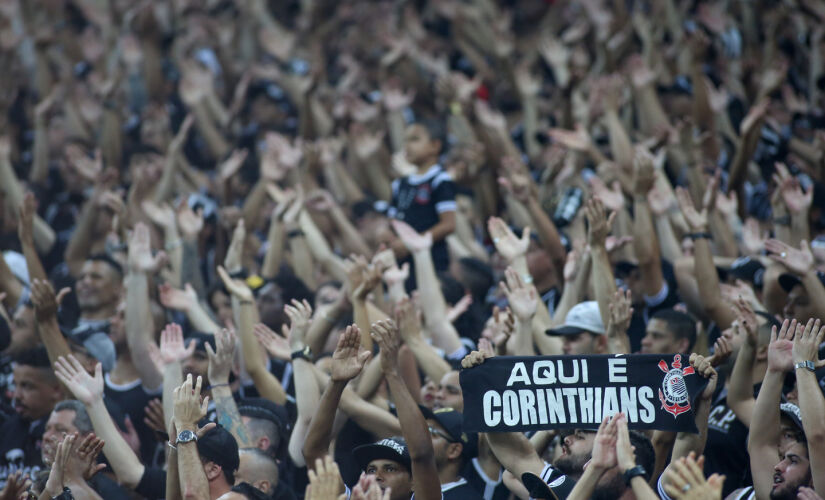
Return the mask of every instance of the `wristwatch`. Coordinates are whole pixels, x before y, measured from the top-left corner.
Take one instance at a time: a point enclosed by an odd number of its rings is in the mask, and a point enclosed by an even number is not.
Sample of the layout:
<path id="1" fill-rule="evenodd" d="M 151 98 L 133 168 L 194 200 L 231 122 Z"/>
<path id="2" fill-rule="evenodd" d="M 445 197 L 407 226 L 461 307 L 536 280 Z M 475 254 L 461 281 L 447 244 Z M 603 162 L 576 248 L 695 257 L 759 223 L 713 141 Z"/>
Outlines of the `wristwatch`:
<path id="1" fill-rule="evenodd" d="M 312 360 L 312 352 L 310 346 L 307 345 L 303 348 L 292 352 L 290 357 L 292 361 L 293 360 L 300 358 L 304 359 L 311 362 Z"/>
<path id="2" fill-rule="evenodd" d="M 193 431 L 189 430 L 184 430 L 178 433 L 176 443 L 177 445 L 190 442 L 197 441 L 197 435 Z"/>
<path id="3" fill-rule="evenodd" d="M 641 476 L 645 476 L 647 473 L 643 466 L 638 465 L 626 470 L 623 474 L 625 484 L 629 486 L 631 481 L 634 477 Z"/>
<path id="4" fill-rule="evenodd" d="M 803 368 L 808 370 L 812 372 L 815 372 L 816 367 L 813 361 L 809 360 L 804 361 L 800 362 L 794 364 L 794 370 L 798 369 Z"/>

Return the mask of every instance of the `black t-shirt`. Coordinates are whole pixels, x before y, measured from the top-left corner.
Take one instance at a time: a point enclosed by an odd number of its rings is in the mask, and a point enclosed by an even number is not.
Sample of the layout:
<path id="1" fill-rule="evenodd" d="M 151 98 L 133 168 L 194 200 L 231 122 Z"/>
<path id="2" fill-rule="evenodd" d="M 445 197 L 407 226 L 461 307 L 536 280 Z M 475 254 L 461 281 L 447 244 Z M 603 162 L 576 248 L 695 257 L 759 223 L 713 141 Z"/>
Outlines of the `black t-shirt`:
<path id="1" fill-rule="evenodd" d="M 156 450 L 159 445 L 154 433 L 144 422 L 145 414 L 144 410 L 151 399 L 162 397 L 162 387 L 150 392 L 145 389 L 139 380 L 123 385 L 114 384 L 107 373 L 105 377 L 105 384 L 104 393 L 106 398 L 114 401 L 129 417 L 140 440 L 141 461 L 148 465 L 153 465 L 155 461 Z"/>
<path id="2" fill-rule="evenodd" d="M 499 472 L 498 477 L 494 479 L 487 476 L 481 466 L 477 458 L 474 458 L 466 464 L 461 475 L 476 492 L 485 500 L 505 500 L 509 498 L 510 492 L 503 482 L 503 469 Z"/>
<path id="3" fill-rule="evenodd" d="M 395 180 L 392 184 L 392 199 L 387 212 L 390 217 L 407 223 L 417 231 L 422 234 L 440 222 L 440 214 L 456 210 L 455 194 L 456 190 L 455 184 L 448 173 L 439 165 L 434 165 L 424 174 L 415 174 Z M 449 260 L 446 241 L 442 240 L 434 243 L 432 247 L 432 255 L 436 270 L 444 270 L 448 268 Z"/>
<path id="4" fill-rule="evenodd" d="M 45 428 L 47 417 L 31 422 L 24 420 L 15 413 L 0 426 L 0 490 L 4 487 L 9 475 L 21 470 L 27 475 L 35 473 L 43 468 L 43 464 L 41 460 L 42 438 Z"/>
<path id="5" fill-rule="evenodd" d="M 738 488 L 745 486 L 745 480 L 749 471 L 749 456 L 747 449 L 748 428 L 737 418 L 733 411 L 728 407 L 726 402 L 727 390 L 723 388 L 714 396 L 713 405 L 710 411 L 708 423 L 708 436 L 704 453 L 705 459 L 704 471 L 707 476 L 713 473 L 725 474 L 726 478 L 723 489 L 723 498 Z"/>
<path id="6" fill-rule="evenodd" d="M 442 498 L 445 500 L 482 500 L 483 498 L 468 482 L 465 478 L 459 477 L 456 481 L 442 485 Z"/>

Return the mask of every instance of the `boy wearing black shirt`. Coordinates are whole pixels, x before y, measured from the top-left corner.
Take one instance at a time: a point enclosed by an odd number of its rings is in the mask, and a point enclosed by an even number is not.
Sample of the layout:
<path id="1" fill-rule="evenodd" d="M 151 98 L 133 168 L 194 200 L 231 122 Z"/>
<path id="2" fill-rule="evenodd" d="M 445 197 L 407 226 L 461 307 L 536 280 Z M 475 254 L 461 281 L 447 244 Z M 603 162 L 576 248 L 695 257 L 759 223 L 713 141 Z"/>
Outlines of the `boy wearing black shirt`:
<path id="1" fill-rule="evenodd" d="M 455 185 L 451 177 L 438 162 L 442 147 L 442 128 L 437 124 L 428 124 L 416 123 L 408 127 L 405 133 L 405 154 L 407 161 L 416 166 L 416 173 L 395 180 L 392 184 L 392 199 L 387 213 L 390 217 L 405 222 L 420 233 L 430 232 L 433 238 L 432 255 L 436 270 L 442 271 L 447 269 L 449 262 L 446 240 L 446 236 L 455 230 Z M 400 240 L 394 240 L 392 248 L 399 260 L 408 256 L 407 249 Z"/>

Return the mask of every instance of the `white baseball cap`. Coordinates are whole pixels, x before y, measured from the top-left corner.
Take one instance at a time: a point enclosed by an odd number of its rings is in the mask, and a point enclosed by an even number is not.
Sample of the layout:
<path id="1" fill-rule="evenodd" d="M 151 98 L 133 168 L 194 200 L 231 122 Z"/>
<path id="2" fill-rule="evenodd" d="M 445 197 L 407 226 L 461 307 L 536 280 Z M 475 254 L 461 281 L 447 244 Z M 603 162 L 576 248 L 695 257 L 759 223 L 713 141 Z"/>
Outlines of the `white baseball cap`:
<path id="1" fill-rule="evenodd" d="M 560 327 L 546 330 L 545 334 L 552 335 L 576 335 L 583 332 L 587 332 L 598 335 L 603 335 L 606 333 L 604 324 L 601 317 L 597 301 L 585 301 L 576 305 L 567 313 L 564 324 Z"/>

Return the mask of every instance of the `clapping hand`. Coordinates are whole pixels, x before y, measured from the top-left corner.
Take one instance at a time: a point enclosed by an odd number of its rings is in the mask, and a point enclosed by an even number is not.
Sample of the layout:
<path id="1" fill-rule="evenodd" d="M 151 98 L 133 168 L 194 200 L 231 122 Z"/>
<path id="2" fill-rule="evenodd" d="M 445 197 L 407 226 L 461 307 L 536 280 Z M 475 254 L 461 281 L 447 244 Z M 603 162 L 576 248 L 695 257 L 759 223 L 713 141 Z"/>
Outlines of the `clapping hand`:
<path id="1" fill-rule="evenodd" d="M 305 344 L 305 337 L 310 327 L 312 315 L 312 308 L 307 300 L 299 301 L 293 299 L 290 305 L 285 305 L 285 312 L 290 321 L 289 340 L 291 349 L 295 351 L 303 348 Z"/>
<path id="2" fill-rule="evenodd" d="M 535 288 L 531 285 L 527 284 L 524 280 L 512 267 L 508 267 L 505 272 L 505 281 L 500 284 L 502 289 L 506 296 L 511 309 L 521 323 L 528 323 L 536 312 L 538 303 L 538 295 Z"/>
<path id="3" fill-rule="evenodd" d="M 616 216 L 616 211 L 612 212 L 606 217 L 604 204 L 599 198 L 593 197 L 586 202 L 585 207 L 585 212 L 587 220 L 589 224 L 588 233 L 588 243 L 592 249 L 604 247 L 607 236 L 611 229 Z"/>
<path id="4" fill-rule="evenodd" d="M 284 324 L 282 329 L 285 335 L 280 335 L 262 323 L 259 323 L 254 326 L 253 332 L 261 345 L 266 349 L 270 357 L 289 362 L 292 350 L 290 346 L 289 332 Z"/>
<path id="5" fill-rule="evenodd" d="M 396 373 L 398 369 L 398 357 L 401 341 L 398 328 L 392 320 L 385 320 L 376 322 L 372 324 L 370 334 L 373 340 L 379 345 L 381 356 L 381 363 L 382 369 L 385 374 Z"/>
<path id="6" fill-rule="evenodd" d="M 801 327 L 795 319 L 791 320 L 785 319 L 778 333 L 776 326 L 772 327 L 770 342 L 768 348 L 768 370 L 774 372 L 783 373 L 790 372 L 793 368 L 793 340 L 795 332 L 801 331 Z"/>
<path id="7" fill-rule="evenodd" d="M 792 355 L 794 364 L 802 363 L 808 361 L 812 361 L 817 369 L 825 366 L 825 360 L 819 360 L 819 347 L 825 339 L 825 326 L 821 326 L 821 320 L 810 318 L 801 333 L 797 328 L 797 332 L 793 340 Z"/>
<path id="8" fill-rule="evenodd" d="M 309 485 L 306 487 L 305 500 L 335 500 L 341 488 L 341 478 L 338 467 L 334 460 L 327 454 L 323 460 L 319 457 L 315 462 L 315 467 L 308 470 Z"/>
<path id="9" fill-rule="evenodd" d="M 721 499 L 725 476 L 713 473 L 709 478 L 705 479 L 703 471 L 704 457 L 695 458 L 695 453 L 691 451 L 688 457 L 684 457 L 672 462 L 666 472 L 668 481 L 662 483 L 666 492 L 673 500 L 708 500 Z"/>
<path id="10" fill-rule="evenodd" d="M 198 376 L 193 387 L 193 378 L 191 374 L 188 374 L 186 379 L 180 387 L 175 388 L 174 393 L 174 419 L 176 427 L 178 431 L 187 430 L 195 431 L 197 422 L 201 420 L 206 414 L 208 408 L 209 396 L 205 396 L 201 401 L 202 377 Z"/>
<path id="11" fill-rule="evenodd" d="M 430 249 L 433 243 L 432 239 L 432 235 L 429 231 L 423 234 L 419 233 L 407 223 L 399 220 L 394 220 L 390 222 L 396 233 L 408 250 L 412 253 Z"/>
<path id="12" fill-rule="evenodd" d="M 524 227 L 521 238 L 517 238 L 513 232 L 503 220 L 497 217 L 491 217 L 488 221 L 488 230 L 498 253 L 506 260 L 510 262 L 521 256 L 525 255 L 528 249 L 530 241 L 530 228 Z"/>
<path id="13" fill-rule="evenodd" d="M 806 240 L 801 240 L 801 248 L 797 249 L 777 239 L 770 239 L 765 242 L 765 247 L 768 252 L 771 259 L 784 265 L 790 271 L 799 276 L 803 276 L 814 269 L 814 258 L 810 246 Z"/>

